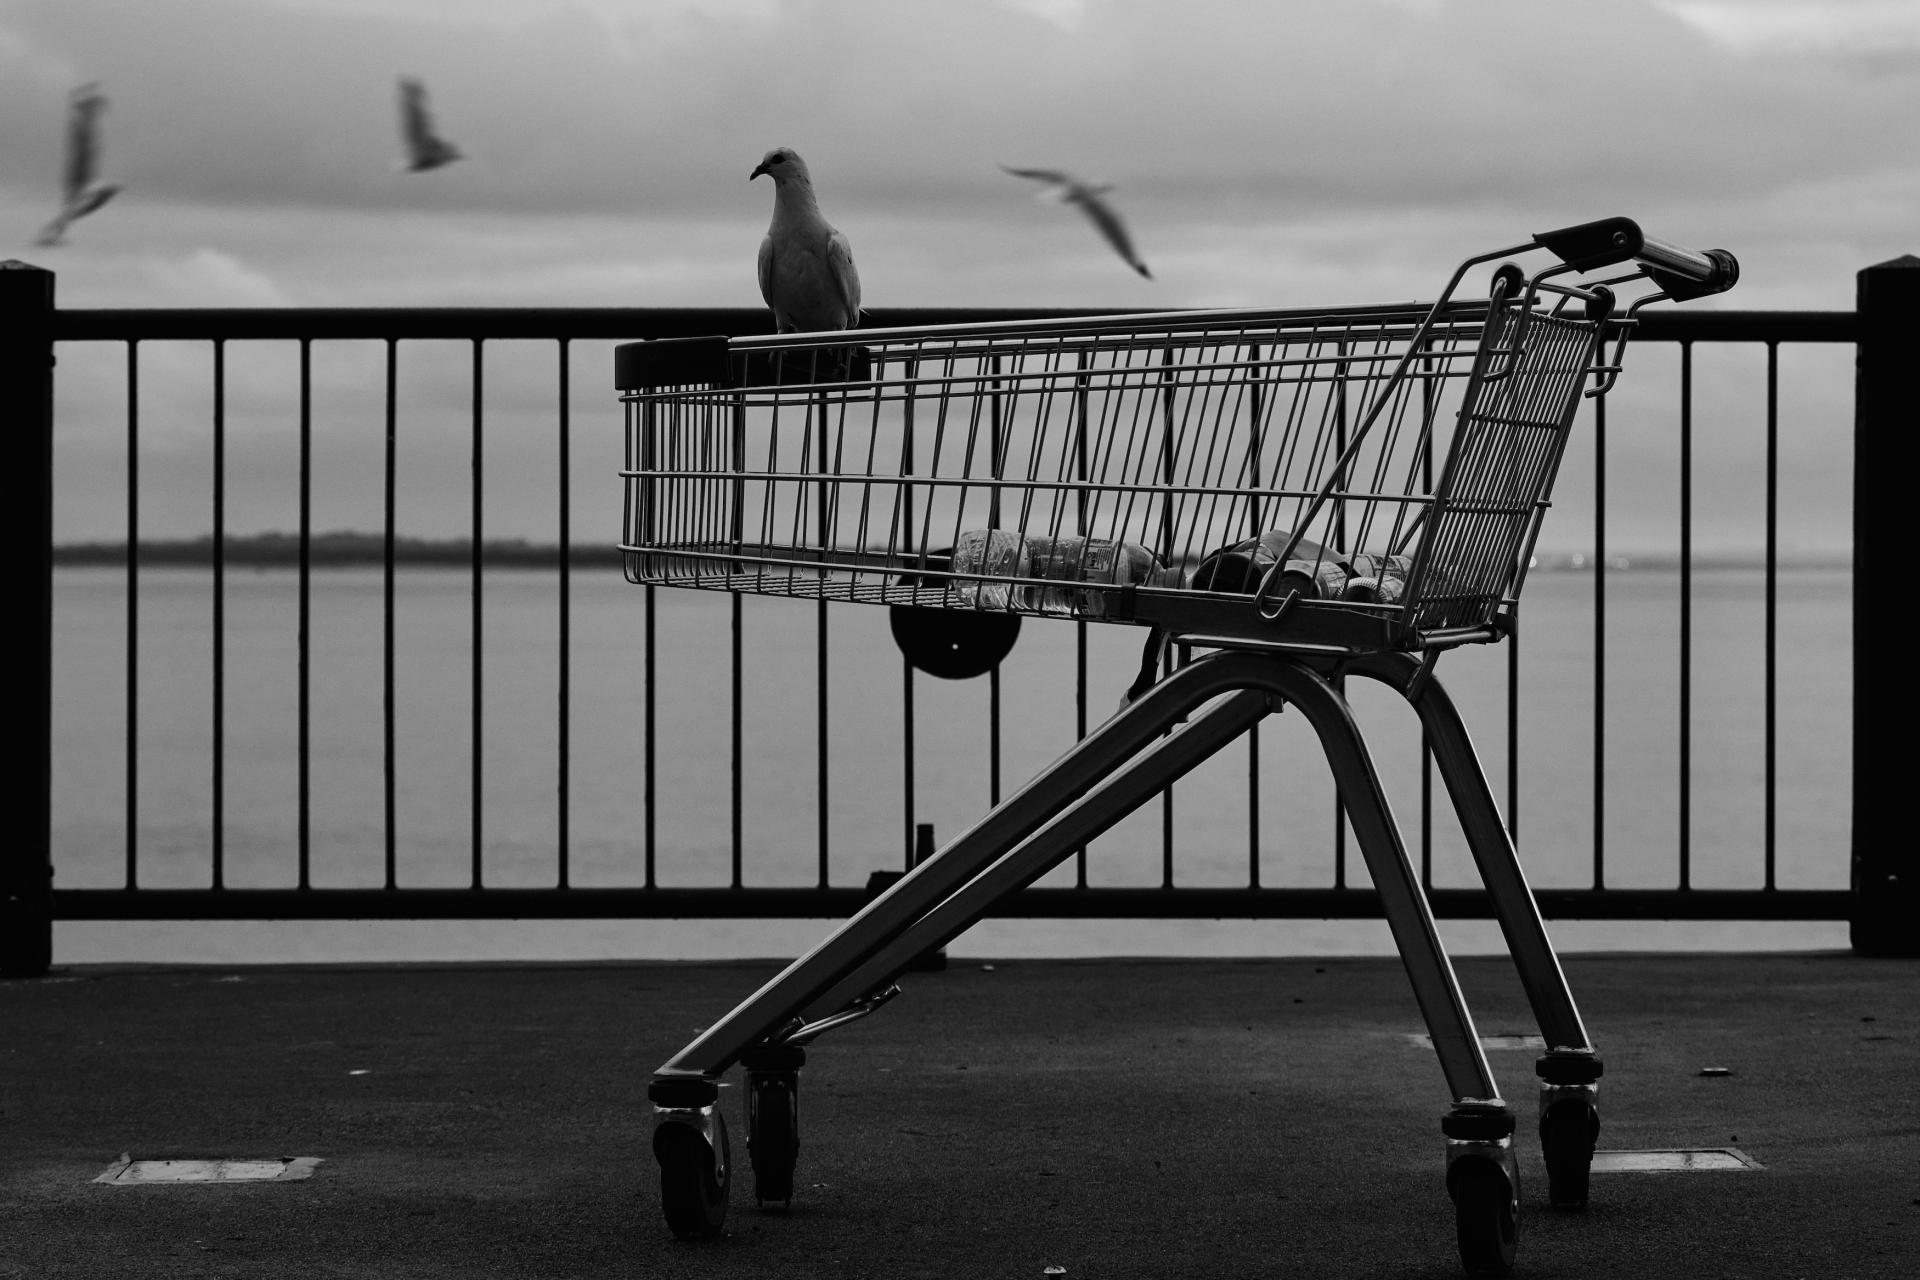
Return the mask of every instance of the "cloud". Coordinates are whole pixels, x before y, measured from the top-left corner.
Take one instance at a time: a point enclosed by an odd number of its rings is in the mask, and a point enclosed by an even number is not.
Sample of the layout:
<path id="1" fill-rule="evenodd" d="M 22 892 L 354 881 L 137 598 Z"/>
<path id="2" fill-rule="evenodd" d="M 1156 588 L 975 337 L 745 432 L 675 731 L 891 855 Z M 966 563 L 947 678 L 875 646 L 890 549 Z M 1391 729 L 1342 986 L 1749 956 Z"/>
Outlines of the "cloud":
<path id="1" fill-rule="evenodd" d="M 199 247 L 180 257 L 143 256 L 126 266 L 145 281 L 141 286 L 155 297 L 168 299 L 167 305 L 216 308 L 237 307 L 284 307 L 298 305 L 288 292 L 266 273 L 249 267 L 237 257 L 214 248 Z"/>
<path id="2" fill-rule="evenodd" d="M 1920 49 L 1920 9 L 1907 0 L 1667 0 L 1663 6 L 1688 25 L 1706 34 L 1713 41 L 1744 54 L 1803 54 L 1810 51 L 1833 53 L 1869 53 L 1886 51 L 1890 46 L 1913 50 Z"/>
<path id="3" fill-rule="evenodd" d="M 799 146 L 838 203 L 905 210 L 1002 204 L 994 161 L 1064 164 L 1201 205 L 1258 201 L 1280 216 L 1304 208 L 1454 205 L 1549 188 L 1621 201 L 1679 193 L 1765 193 L 1791 177 L 1843 172 L 1888 150 L 1883 121 L 1917 104 L 1913 85 L 1854 87 L 1832 66 L 1760 67 L 1701 22 L 1702 7 L 1373 4 L 1188 3 L 1170 24 L 1164 6 L 1133 0 L 1088 4 L 803 3 L 668 6 L 634 19 L 611 5 L 273 4 L 187 0 L 164 6 L 109 0 L 85 8 L 44 0 L 16 5 L 10 29 L 35 66 L 60 64 L 106 81 L 116 103 L 107 144 L 129 178 L 164 199 L 339 207 L 692 214 L 737 208 L 747 167 L 770 144 Z M 393 80 L 402 70 L 427 79 L 443 126 L 475 159 L 423 178 L 394 175 Z M 58 140 L 51 75 L 1 89 L 4 139 L 52 170 Z"/>

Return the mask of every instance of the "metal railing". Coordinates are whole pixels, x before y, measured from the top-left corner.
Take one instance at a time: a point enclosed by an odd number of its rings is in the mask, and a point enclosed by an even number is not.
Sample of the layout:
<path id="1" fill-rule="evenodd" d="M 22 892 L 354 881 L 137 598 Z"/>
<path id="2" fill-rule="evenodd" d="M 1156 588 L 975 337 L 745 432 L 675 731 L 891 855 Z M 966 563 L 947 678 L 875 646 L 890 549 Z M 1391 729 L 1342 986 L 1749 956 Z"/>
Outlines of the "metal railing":
<path id="1" fill-rule="evenodd" d="M 818 651 L 818 877 L 811 887 L 748 884 L 740 844 L 742 656 L 737 596 L 731 647 L 732 853 L 726 883 L 703 888 L 663 887 L 655 875 L 654 608 L 641 641 L 646 732 L 640 874 L 626 887 L 576 885 L 570 876 L 571 594 L 577 535 L 571 524 L 572 343 L 766 330 L 760 310 L 56 310 L 50 273 L 9 263 L 0 278 L 0 387 L 17 453 L 8 484 L 6 548 L 26 605 L 6 640 L 13 668 L 44 677 L 8 683 L 9 722 L 22 726 L 33 768 L 7 778 L 17 839 L 0 859 L 7 972 L 45 971 L 52 920 L 598 917 L 792 917 L 849 915 L 870 896 L 865 885 L 834 884 L 826 827 L 830 763 L 824 621 Z M 1888 914 L 1911 902 L 1916 856 L 1885 801 L 1856 781 L 1854 889 L 1790 889 L 1778 885 L 1774 842 L 1779 348 L 1784 344 L 1855 344 L 1860 351 L 1855 576 L 1855 690 L 1899 631 L 1875 584 L 1899 545 L 1876 530 L 1897 508 L 1890 486 L 1911 472 L 1911 453 L 1916 392 L 1908 369 L 1916 259 L 1862 271 L 1860 312 L 1669 312 L 1644 316 L 1634 344 L 1676 344 L 1680 361 L 1681 536 L 1680 853 L 1673 889 L 1608 888 L 1602 802 L 1606 786 L 1606 408 L 1596 410 L 1593 871 L 1590 886 L 1536 891 L 1548 917 L 1851 920 L 1861 950 L 1912 949 Z M 1689 863 L 1692 477 L 1693 350 L 1698 343 L 1762 344 L 1766 353 L 1765 877 L 1760 889 L 1695 888 Z M 52 638 L 53 388 L 50 359 L 58 344 L 123 346 L 126 384 L 125 877 L 118 887 L 56 888 L 49 814 Z M 403 887 L 395 795 L 396 380 L 401 345 L 427 339 L 470 344 L 469 733 L 469 882 L 465 888 Z M 227 885 L 223 843 L 226 515 L 226 352 L 229 343 L 295 342 L 299 355 L 297 814 L 294 884 L 272 889 Z M 313 882 L 309 808 L 312 343 L 335 340 L 379 344 L 385 355 L 382 568 L 383 880 L 360 887 L 319 887 Z M 135 803 L 143 768 L 139 747 L 141 349 L 153 341 L 208 343 L 211 350 L 213 730 L 207 884 L 199 888 L 143 887 Z M 553 343 L 558 488 L 554 783 L 557 799 L 552 888 L 489 887 L 482 807 L 485 517 L 486 343 L 508 339 Z M 1090 887 L 1082 854 L 1076 886 L 1031 888 L 1005 903 L 998 915 L 1041 917 L 1365 918 L 1380 914 L 1373 890 L 1347 885 L 1341 824 L 1333 824 L 1334 883 L 1318 888 L 1261 885 L 1257 805 L 1249 809 L 1249 882 L 1233 888 L 1176 886 L 1170 816 L 1159 887 Z M 916 843 L 913 673 L 904 666 L 903 863 Z M 1855 737 L 1911 722 L 1911 693 L 1875 694 L 1871 711 L 1855 700 Z M 1484 892 L 1432 886 L 1430 856 L 1422 857 L 1433 908 L 1442 917 L 1490 916 Z M 896 310 L 876 322 L 912 324 L 1075 313 L 1071 311 Z M 992 674 L 989 772 L 999 793 L 998 671 Z M 1077 647 L 1076 729 L 1086 732 L 1087 668 L 1084 636 Z M 1508 736 L 1518 732 L 1517 646 L 1509 645 Z M 1508 752 L 1508 812 L 1518 801 L 1518 752 Z M 881 858 L 861 849 L 861 877 Z M 1856 776 L 1872 753 L 1856 747 Z"/>

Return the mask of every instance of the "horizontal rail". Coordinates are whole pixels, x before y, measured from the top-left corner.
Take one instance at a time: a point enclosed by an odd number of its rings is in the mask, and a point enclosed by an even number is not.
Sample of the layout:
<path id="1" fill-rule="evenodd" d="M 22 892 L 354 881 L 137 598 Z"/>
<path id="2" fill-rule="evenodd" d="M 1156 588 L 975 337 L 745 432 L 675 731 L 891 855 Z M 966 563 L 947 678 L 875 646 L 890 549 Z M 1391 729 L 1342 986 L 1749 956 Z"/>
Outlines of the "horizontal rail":
<path id="1" fill-rule="evenodd" d="M 220 920 L 716 918 L 841 918 L 854 914 L 871 899 L 866 890 L 853 888 L 573 888 L 223 889 L 85 889 L 53 891 L 53 914 L 61 920 Z M 1377 891 L 1357 888 L 1087 888 L 1029 888 L 1002 901 L 990 915 L 999 918 L 1365 919 L 1383 916 Z M 1547 918 L 1603 920 L 1727 920 L 1819 921 L 1846 919 L 1852 898 L 1847 890 L 1608 889 L 1535 889 L 1534 898 Z M 1455 919 L 1493 919 L 1492 901 L 1482 889 L 1430 888 L 1427 893 L 1436 917 Z"/>
<path id="2" fill-rule="evenodd" d="M 463 340 L 623 340 L 714 335 L 740 336 L 772 332 L 766 308 L 361 308 L 65 309 L 54 312 L 53 336 L 56 341 L 153 341 L 334 339 Z M 938 307 L 868 311 L 869 320 L 895 326 L 1065 318 L 1114 313 L 1069 309 Z"/>

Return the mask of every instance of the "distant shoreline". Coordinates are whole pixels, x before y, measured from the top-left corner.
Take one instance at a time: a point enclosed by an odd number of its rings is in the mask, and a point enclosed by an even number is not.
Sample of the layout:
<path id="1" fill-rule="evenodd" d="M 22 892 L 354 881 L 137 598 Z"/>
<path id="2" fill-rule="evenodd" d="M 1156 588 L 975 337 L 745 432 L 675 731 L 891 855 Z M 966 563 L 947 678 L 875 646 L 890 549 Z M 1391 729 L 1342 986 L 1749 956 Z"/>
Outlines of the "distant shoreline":
<path id="1" fill-rule="evenodd" d="M 342 532 L 310 535 L 307 547 L 308 564 L 318 567 L 379 565 L 385 563 L 386 543 L 384 535 Z M 300 562 L 300 541 L 297 535 L 276 533 L 226 538 L 224 563 L 239 566 L 293 566 Z M 471 564 L 471 542 L 463 539 L 429 539 L 396 536 L 392 545 L 395 563 L 463 566 Z M 215 555 L 212 536 L 194 538 L 142 540 L 138 546 L 142 566 L 211 566 Z M 481 564 L 500 567 L 555 568 L 561 559 L 559 545 L 532 543 L 522 539 L 482 540 Z M 55 566 L 123 566 L 128 559 L 125 542 L 84 542 L 58 545 L 52 551 Z M 570 545 L 567 559 L 575 567 L 619 567 L 622 561 L 618 548 L 607 541 Z"/>
<path id="2" fill-rule="evenodd" d="M 384 565 L 387 545 L 382 534 L 334 531 L 309 536 L 306 560 L 313 567 Z M 235 566 L 278 567 L 298 565 L 301 542 L 296 534 L 271 533 L 226 538 L 224 563 Z M 480 563 L 490 567 L 552 569 L 560 564 L 559 544 L 530 542 L 524 539 L 499 539 L 482 541 Z M 394 538 L 393 557 L 397 564 L 461 567 L 472 565 L 471 544 L 467 539 Z M 141 566 L 205 567 L 214 563 L 214 545 L 210 535 L 195 538 L 142 540 L 138 545 Z M 126 565 L 125 542 L 79 542 L 57 545 L 52 552 L 54 565 L 66 567 Z M 613 542 L 596 540 L 571 544 L 566 558 L 572 566 L 618 568 L 623 559 Z M 1608 553 L 1607 571 L 1676 570 L 1680 561 L 1673 554 Z M 1765 568 L 1764 554 L 1757 552 L 1697 553 L 1691 563 L 1696 570 Z M 1852 557 L 1842 554 L 1782 553 L 1776 563 L 1782 569 L 1850 569 Z M 1542 552 L 1534 571 L 1591 572 L 1595 567 L 1594 556 L 1581 552 Z"/>

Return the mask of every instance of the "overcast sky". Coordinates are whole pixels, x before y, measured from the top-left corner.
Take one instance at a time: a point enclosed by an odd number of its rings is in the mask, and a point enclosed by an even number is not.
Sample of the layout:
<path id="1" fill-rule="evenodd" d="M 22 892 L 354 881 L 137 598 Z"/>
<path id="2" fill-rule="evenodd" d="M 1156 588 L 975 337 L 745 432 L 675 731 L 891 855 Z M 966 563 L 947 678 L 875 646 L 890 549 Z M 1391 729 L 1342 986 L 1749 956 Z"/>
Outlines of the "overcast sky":
<path id="1" fill-rule="evenodd" d="M 1339 303 L 1431 292 L 1456 259 L 1551 226 L 1625 212 L 1665 239 L 1736 250 L 1744 276 L 1728 307 L 1849 308 L 1857 268 L 1920 248 L 1920 4 L 1859 0 L 1733 3 L 1720 0 L 1338 0 L 1332 3 L 1115 0 L 523 0 L 0 0 L 0 228 L 15 255 L 57 270 L 61 305 L 80 307 L 335 305 L 758 305 L 753 259 L 773 193 L 746 176 L 769 146 L 792 145 L 809 159 L 826 215 L 851 237 L 869 309 L 925 304 L 1140 306 Z M 126 188 L 55 250 L 29 244 L 56 205 L 66 94 L 89 80 L 107 93 L 102 177 Z M 1134 276 L 1069 209 L 1039 203 L 998 164 L 1066 167 L 1110 183 L 1154 280 Z M 471 158 L 430 174 L 399 173 L 394 81 L 404 73 L 426 80 L 441 129 Z M 1790 390 L 1824 413 L 1845 388 Z"/>

